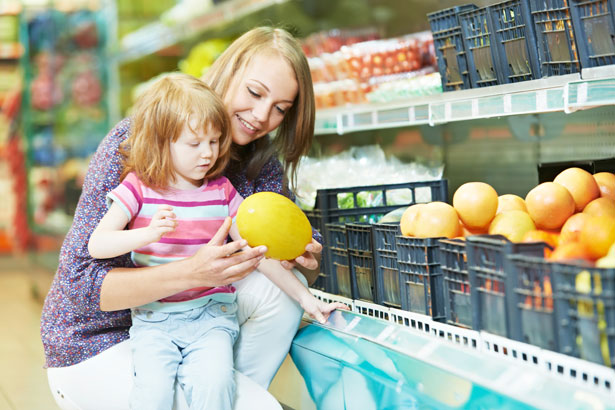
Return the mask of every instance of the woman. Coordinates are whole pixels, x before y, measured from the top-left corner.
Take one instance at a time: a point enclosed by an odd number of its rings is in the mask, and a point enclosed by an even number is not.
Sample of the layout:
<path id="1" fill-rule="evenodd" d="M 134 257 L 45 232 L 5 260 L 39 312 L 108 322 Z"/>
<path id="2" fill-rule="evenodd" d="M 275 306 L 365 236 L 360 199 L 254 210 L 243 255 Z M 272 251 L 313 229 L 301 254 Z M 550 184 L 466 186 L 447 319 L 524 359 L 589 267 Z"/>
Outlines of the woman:
<path id="1" fill-rule="evenodd" d="M 126 342 L 131 321 L 128 309 L 160 299 L 192 287 L 234 284 L 237 290 L 238 316 L 240 335 L 235 347 L 235 366 L 237 370 L 264 388 L 268 386 L 284 358 L 299 324 L 302 312 L 299 306 L 254 268 L 264 254 L 260 247 L 237 253 L 242 243 L 232 242 L 222 245 L 231 225 L 224 224 L 209 244 L 202 247 L 193 257 L 160 266 L 135 269 L 127 257 L 95 260 L 88 254 L 87 245 L 90 235 L 106 211 L 105 196 L 120 183 L 121 157 L 118 148 L 130 132 L 130 119 L 119 123 L 101 143 L 90 164 L 73 224 L 64 242 L 60 255 L 60 263 L 43 309 L 41 330 L 52 393 L 62 408 L 89 409 L 127 409 L 131 375 L 130 352 Z M 284 30 L 262 27 L 249 31 L 234 42 L 211 67 L 204 79 L 222 97 L 231 118 L 233 153 L 226 175 L 244 198 L 257 191 L 280 192 L 294 199 L 287 185 L 287 170 L 293 182 L 299 158 L 307 153 L 313 132 L 315 110 L 312 85 L 307 61 L 295 39 Z M 306 270 L 317 271 L 321 245 L 314 240 L 306 248 L 306 253 L 294 261 Z M 241 408 L 242 388 L 258 390 L 239 375 L 237 408 Z M 276 140 L 270 141 L 268 134 L 278 128 Z M 275 158 L 278 154 L 283 158 L 283 165 Z M 296 275 L 305 283 L 305 278 L 295 270 Z M 247 404 L 255 409 L 255 401 Z"/>

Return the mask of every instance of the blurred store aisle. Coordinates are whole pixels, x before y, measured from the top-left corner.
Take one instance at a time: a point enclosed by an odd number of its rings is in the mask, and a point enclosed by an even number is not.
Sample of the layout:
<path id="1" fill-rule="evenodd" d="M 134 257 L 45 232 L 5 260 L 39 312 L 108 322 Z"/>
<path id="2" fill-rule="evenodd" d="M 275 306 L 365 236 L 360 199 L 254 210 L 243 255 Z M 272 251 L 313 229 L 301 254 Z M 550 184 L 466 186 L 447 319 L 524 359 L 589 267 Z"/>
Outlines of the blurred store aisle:
<path id="1" fill-rule="evenodd" d="M 35 267 L 23 258 L 0 257 L 0 400 L 0 410 L 56 410 L 57 408 L 48 387 L 46 373 L 43 368 L 44 360 L 43 349 L 39 334 L 39 326 L 43 299 L 51 282 L 52 276 L 49 272 Z"/>

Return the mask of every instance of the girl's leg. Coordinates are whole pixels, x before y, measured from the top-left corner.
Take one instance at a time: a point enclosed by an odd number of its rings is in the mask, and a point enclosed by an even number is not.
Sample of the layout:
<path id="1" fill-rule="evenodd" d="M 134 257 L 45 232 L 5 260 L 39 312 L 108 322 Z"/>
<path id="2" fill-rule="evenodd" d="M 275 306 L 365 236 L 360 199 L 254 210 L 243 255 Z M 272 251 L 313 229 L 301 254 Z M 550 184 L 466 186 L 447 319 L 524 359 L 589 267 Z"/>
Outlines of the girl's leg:
<path id="1" fill-rule="evenodd" d="M 205 409 L 232 410 L 235 399 L 235 385 L 233 365 L 233 346 L 234 338 L 226 329 L 214 328 L 209 331 L 196 342 L 186 346 L 183 350 L 184 359 L 178 371 L 178 381 L 183 386 L 187 401 L 192 409 Z"/>
<path id="2" fill-rule="evenodd" d="M 235 368 L 239 371 L 267 389 L 287 354 L 304 312 L 299 305 L 282 291 L 259 271 L 254 271 L 245 278 L 234 284 L 237 290 L 238 318 L 240 329 L 239 337 L 235 345 Z M 307 286 L 305 279 L 299 271 L 292 269 L 296 276 Z"/>

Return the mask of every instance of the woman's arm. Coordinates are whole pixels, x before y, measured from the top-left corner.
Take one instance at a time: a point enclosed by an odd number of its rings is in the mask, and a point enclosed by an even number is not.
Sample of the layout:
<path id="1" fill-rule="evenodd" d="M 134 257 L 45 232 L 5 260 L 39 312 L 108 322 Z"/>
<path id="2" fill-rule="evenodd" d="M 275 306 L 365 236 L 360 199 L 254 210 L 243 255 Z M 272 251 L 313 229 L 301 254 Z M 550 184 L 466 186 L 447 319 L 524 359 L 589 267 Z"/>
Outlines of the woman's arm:
<path id="1" fill-rule="evenodd" d="M 100 308 L 104 311 L 109 311 L 125 309 L 146 304 L 194 287 L 211 287 L 227 285 L 241 279 L 254 270 L 263 258 L 267 248 L 263 246 L 253 248 L 247 247 L 247 242 L 243 240 L 235 241 L 224 244 L 231 225 L 231 219 L 227 217 L 223 224 L 208 244 L 204 245 L 191 257 L 178 261 L 152 267 L 134 268 L 117 268 L 112 270 L 106 275 L 101 291 Z"/>

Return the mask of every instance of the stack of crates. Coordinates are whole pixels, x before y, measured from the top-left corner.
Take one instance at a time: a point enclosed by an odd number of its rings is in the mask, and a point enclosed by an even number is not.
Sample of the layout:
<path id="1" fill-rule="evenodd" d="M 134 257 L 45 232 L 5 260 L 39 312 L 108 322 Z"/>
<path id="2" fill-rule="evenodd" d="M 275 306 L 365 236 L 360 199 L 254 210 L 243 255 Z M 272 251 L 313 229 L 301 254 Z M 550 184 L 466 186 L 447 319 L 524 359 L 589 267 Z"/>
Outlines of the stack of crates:
<path id="1" fill-rule="evenodd" d="M 470 277 L 470 291 L 472 307 L 472 328 L 476 330 L 482 330 L 505 337 L 512 337 L 512 305 L 511 276 L 511 269 L 508 255 L 517 254 L 522 254 L 530 256 L 543 257 L 546 244 L 541 242 L 533 243 L 515 243 L 511 242 L 501 235 L 478 235 L 466 237 L 467 260 Z"/>
<path id="2" fill-rule="evenodd" d="M 438 68 L 441 78 L 443 91 L 452 91 L 471 88 L 467 58 L 458 18 L 458 14 L 469 10 L 473 10 L 477 8 L 474 4 L 467 4 L 434 12 L 427 15 L 433 36 Z"/>
<path id="3" fill-rule="evenodd" d="M 472 306 L 470 294 L 470 282 L 467 259 L 466 244 L 465 240 L 459 239 L 441 239 L 439 243 L 440 267 L 442 272 L 444 288 L 443 292 L 444 308 L 446 323 L 466 328 L 472 328 Z"/>
<path id="4" fill-rule="evenodd" d="M 542 77 L 536 45 L 536 38 L 532 16 L 529 6 L 528 0 L 507 0 L 492 5 L 463 13 L 459 15 L 465 48 L 468 54 L 469 70 L 473 88 L 477 88 L 499 84 L 505 84 L 537 79 Z"/>
<path id="5" fill-rule="evenodd" d="M 324 189 L 317 190 L 315 209 L 305 212 L 312 226 L 320 231 L 324 238 L 323 260 L 321 264 L 321 269 L 325 284 L 325 291 L 347 297 L 380 303 L 381 299 L 380 295 L 390 293 L 377 285 L 378 281 L 374 277 L 373 222 L 377 222 L 383 215 L 398 208 L 413 205 L 424 192 L 427 201 L 447 200 L 448 194 L 447 180 L 436 180 L 380 185 Z M 378 205 L 361 208 L 357 195 L 367 193 L 381 197 Z M 392 204 L 388 197 L 396 190 L 410 191 L 408 197 L 412 199 L 402 204 Z M 339 208 L 338 199 L 341 195 L 351 195 L 353 206 L 349 208 Z"/>
<path id="6" fill-rule="evenodd" d="M 431 316 L 434 320 L 444 322 L 445 318 L 444 305 L 444 285 L 440 264 L 438 242 L 441 238 L 424 238 L 397 236 L 397 256 L 398 260 L 402 309 Z"/>
<path id="7" fill-rule="evenodd" d="M 486 87 L 499 84 L 506 84 L 554 76 L 578 73 L 583 69 L 615 64 L 615 0 L 505 0 L 480 8 L 470 3 L 427 14 L 433 35 L 436 54 L 444 91 Z"/>

